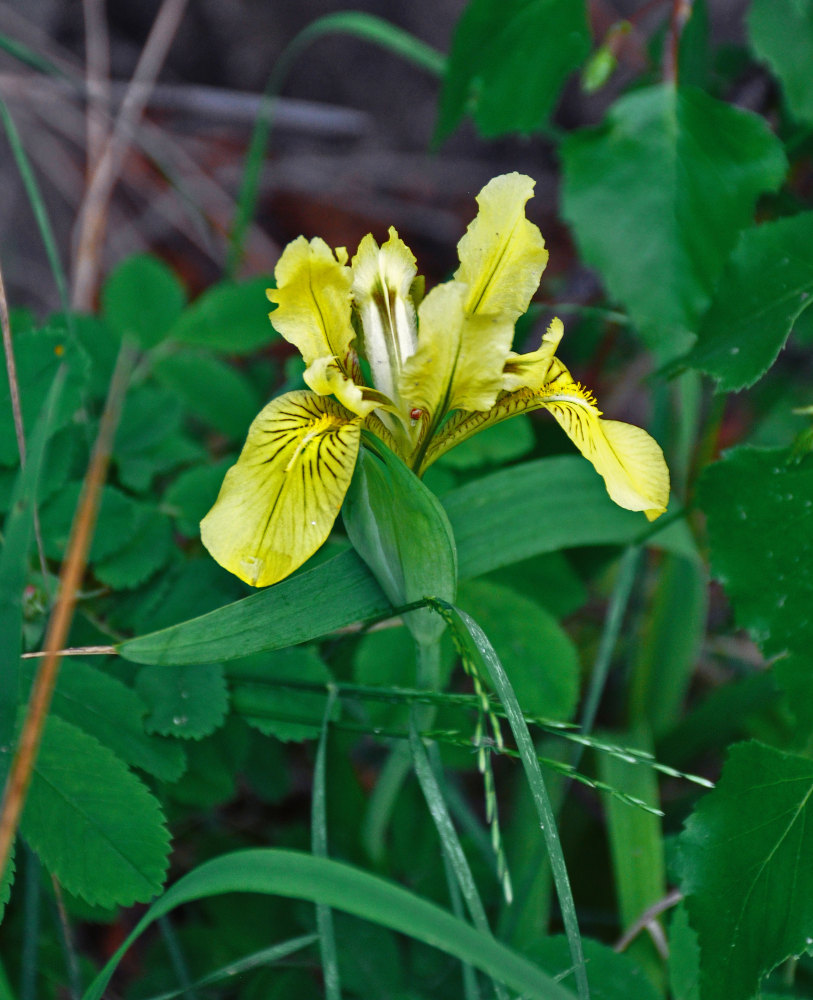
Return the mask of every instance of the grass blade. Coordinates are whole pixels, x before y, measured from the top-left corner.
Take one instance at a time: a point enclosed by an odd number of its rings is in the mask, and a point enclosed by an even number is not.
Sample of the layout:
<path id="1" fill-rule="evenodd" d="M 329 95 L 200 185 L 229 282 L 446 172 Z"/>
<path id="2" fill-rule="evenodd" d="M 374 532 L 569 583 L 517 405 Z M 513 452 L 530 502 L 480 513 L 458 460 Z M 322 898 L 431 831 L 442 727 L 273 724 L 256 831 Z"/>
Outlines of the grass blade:
<path id="1" fill-rule="evenodd" d="M 294 851 L 275 849 L 253 849 L 227 854 L 205 863 L 178 881 L 153 905 L 99 974 L 84 995 L 84 1000 L 100 1000 L 121 958 L 136 938 L 159 917 L 182 903 L 231 892 L 257 892 L 318 902 L 374 922 L 436 947 L 457 958 L 470 963 L 524 996 L 528 1000 L 574 1000 L 574 994 L 519 954 L 460 920 L 441 908 L 386 880 L 343 863 Z"/>
<path id="2" fill-rule="evenodd" d="M 509 680 L 492 646 L 480 627 L 468 614 L 447 603 L 433 600 L 429 602 L 444 618 L 450 626 L 461 656 L 468 658 L 475 672 L 481 666 L 487 670 L 505 710 L 507 718 L 515 739 L 546 843 L 551 867 L 570 949 L 580 1000 L 589 1000 L 589 989 L 577 918 L 568 875 L 551 805 L 534 747 L 521 709 Z"/>
<path id="3" fill-rule="evenodd" d="M 336 697 L 335 689 L 331 687 L 328 694 L 317 751 L 314 772 L 311 819 L 312 837 L 311 847 L 314 856 L 327 859 L 326 776 L 326 751 L 328 727 Z M 341 988 L 332 912 L 329 906 L 318 902 L 316 906 L 317 924 L 326 1000 L 341 1000 Z"/>

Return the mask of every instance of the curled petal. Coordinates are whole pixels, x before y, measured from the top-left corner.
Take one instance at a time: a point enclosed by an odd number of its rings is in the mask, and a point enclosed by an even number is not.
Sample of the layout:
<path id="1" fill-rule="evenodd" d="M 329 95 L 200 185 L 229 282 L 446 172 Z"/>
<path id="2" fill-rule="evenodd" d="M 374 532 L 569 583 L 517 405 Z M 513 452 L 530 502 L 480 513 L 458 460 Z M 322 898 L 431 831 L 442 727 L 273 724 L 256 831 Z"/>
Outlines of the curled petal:
<path id="1" fill-rule="evenodd" d="M 361 421 L 332 399 L 303 390 L 285 394 L 269 403 L 253 421 L 238 461 L 227 473 L 216 502 L 201 523 L 201 537 L 209 552 L 222 566 L 252 586 L 265 586 L 283 579 L 309 558 L 327 539 L 340 508 L 352 476 L 359 447 Z"/>
<path id="2" fill-rule="evenodd" d="M 296 346 L 308 367 L 320 357 L 337 358 L 340 365 L 345 366 L 355 335 L 351 321 L 351 305 L 350 290 L 352 279 L 350 268 L 345 266 L 346 254 L 339 252 L 339 261 L 324 240 L 316 238 L 309 242 L 302 236 L 286 246 L 275 270 L 277 288 L 267 290 L 268 299 L 278 307 L 269 314 L 273 326 L 287 340 Z"/>
<path id="3" fill-rule="evenodd" d="M 547 384 L 554 355 L 563 334 L 563 325 L 560 319 L 554 317 L 543 337 L 540 346 L 536 351 L 521 355 L 510 352 L 505 363 L 501 387 L 506 391 L 512 391 L 519 388 L 541 389 Z"/>
<path id="4" fill-rule="evenodd" d="M 335 358 L 323 357 L 315 360 L 303 374 L 304 381 L 315 392 L 321 395 L 333 395 L 348 409 L 360 417 L 367 417 L 374 409 L 393 410 L 394 408 L 388 397 L 376 390 L 356 384 L 342 369 Z"/>
<path id="5" fill-rule="evenodd" d="M 538 405 L 550 411 L 582 454 L 589 459 L 604 479 L 609 496 L 620 506 L 635 511 L 643 511 L 651 521 L 666 511 L 669 494 L 669 473 L 660 447 L 644 429 L 618 421 L 603 420 L 592 396 L 582 387 L 573 381 L 567 369 L 555 358 L 552 367 L 557 374 L 550 384 L 538 394 Z"/>
<path id="6" fill-rule="evenodd" d="M 513 325 L 519 316 L 527 310 L 530 300 L 537 288 L 549 255 L 539 229 L 525 218 L 525 204 L 532 195 L 535 182 L 529 177 L 516 172 L 493 178 L 477 196 L 479 211 L 458 245 L 460 265 L 453 278 L 467 286 L 465 310 L 473 314 L 486 313 L 497 314 Z"/>

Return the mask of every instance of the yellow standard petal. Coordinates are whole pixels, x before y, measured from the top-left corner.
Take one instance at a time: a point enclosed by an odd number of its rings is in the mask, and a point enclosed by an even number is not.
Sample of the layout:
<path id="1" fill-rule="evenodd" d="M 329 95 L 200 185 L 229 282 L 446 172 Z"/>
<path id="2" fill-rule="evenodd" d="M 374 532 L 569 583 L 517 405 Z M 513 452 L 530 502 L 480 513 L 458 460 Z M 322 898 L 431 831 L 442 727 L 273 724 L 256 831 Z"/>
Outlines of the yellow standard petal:
<path id="1" fill-rule="evenodd" d="M 548 384 L 552 360 L 563 334 L 563 325 L 560 319 L 554 318 L 543 336 L 540 346 L 536 351 L 521 355 L 510 352 L 505 363 L 501 387 L 506 391 L 512 391 L 516 389 L 526 387 L 538 390 Z"/>
<path id="2" fill-rule="evenodd" d="M 494 314 L 468 315 L 464 308 L 467 289 L 456 280 L 436 287 L 428 294 L 419 307 L 419 347 L 404 367 L 400 390 L 400 396 L 405 407 L 424 410 L 430 415 L 435 427 L 444 415 L 454 410 L 487 410 L 493 405 L 501 388 L 503 366 L 513 335 L 513 324 Z"/>
<path id="3" fill-rule="evenodd" d="M 644 429 L 621 422 L 603 419 L 590 393 L 573 380 L 568 370 L 555 358 L 551 366 L 551 382 L 538 394 L 538 404 L 550 411 L 582 454 L 589 459 L 604 479 L 609 496 L 620 506 L 635 511 L 643 511 L 649 520 L 654 520 L 667 509 L 669 494 L 669 473 L 661 448 Z"/>
<path id="4" fill-rule="evenodd" d="M 222 566 L 252 586 L 266 586 L 283 579 L 309 558 L 327 539 L 349 486 L 358 453 L 361 422 L 333 399 L 298 390 L 271 401 L 253 421 L 238 461 L 227 473 L 216 502 L 201 523 L 201 537 L 209 552 Z"/>
<path id="5" fill-rule="evenodd" d="M 410 290 L 417 273 L 414 256 L 393 227 L 389 229 L 390 239 L 379 248 L 371 234 L 364 237 L 352 262 L 353 277 L 352 296 L 362 324 L 363 353 L 370 365 L 373 385 L 391 399 L 396 402 L 401 370 L 409 357 L 415 352 L 417 345 L 416 316 Z"/>
<path id="6" fill-rule="evenodd" d="M 274 328 L 299 350 L 307 366 L 311 366 L 319 357 L 335 358 L 340 367 L 349 374 L 349 357 L 355 336 L 351 321 L 351 294 L 352 274 L 350 268 L 338 260 L 326 243 L 318 238 L 308 241 L 302 236 L 286 246 L 275 270 L 277 288 L 267 290 L 268 299 L 278 307 L 269 314 Z"/>
<path id="7" fill-rule="evenodd" d="M 479 212 L 458 245 L 460 265 L 453 278 L 467 286 L 465 312 L 498 314 L 512 324 L 525 312 L 537 288 L 549 255 L 538 228 L 525 218 L 525 204 L 532 195 L 535 182 L 526 175 L 513 173 L 496 177 L 485 186 L 477 197 Z"/>

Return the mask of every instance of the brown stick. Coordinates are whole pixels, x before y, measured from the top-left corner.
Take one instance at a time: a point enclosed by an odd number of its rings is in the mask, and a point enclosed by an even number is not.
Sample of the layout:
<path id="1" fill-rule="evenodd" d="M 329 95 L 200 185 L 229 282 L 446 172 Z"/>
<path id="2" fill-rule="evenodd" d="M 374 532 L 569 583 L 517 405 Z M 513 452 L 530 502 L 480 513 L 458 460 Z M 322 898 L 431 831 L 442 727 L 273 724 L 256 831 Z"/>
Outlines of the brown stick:
<path id="1" fill-rule="evenodd" d="M 99 430 L 72 528 L 65 560 L 60 575 L 59 595 L 51 615 L 45 641 L 45 657 L 37 672 L 19 742 L 11 767 L 0 811 L 0 873 L 5 870 L 25 800 L 57 678 L 62 649 L 72 620 L 78 591 L 84 572 L 110 456 L 113 439 L 131 370 L 135 359 L 135 349 L 126 341 L 120 350 L 101 420 Z"/>
<path id="2" fill-rule="evenodd" d="M 664 60 L 663 75 L 665 81 L 677 85 L 679 74 L 679 52 L 682 33 L 692 14 L 694 0 L 673 0 L 673 4 L 669 31 L 664 46 Z"/>
<path id="3" fill-rule="evenodd" d="M 75 309 L 87 311 L 91 308 L 100 265 L 100 255 L 103 242 L 108 205 L 131 142 L 148 101 L 151 88 L 154 84 L 185 10 L 187 0 L 164 0 L 152 27 L 124 99 L 113 129 L 91 179 L 78 218 L 72 303 Z"/>
<path id="4" fill-rule="evenodd" d="M 110 77 L 110 58 L 109 37 L 105 12 L 105 0 L 83 0 L 85 35 L 87 105 L 86 116 L 87 149 L 86 160 L 87 179 L 89 183 L 98 164 L 108 135 L 111 90 Z"/>

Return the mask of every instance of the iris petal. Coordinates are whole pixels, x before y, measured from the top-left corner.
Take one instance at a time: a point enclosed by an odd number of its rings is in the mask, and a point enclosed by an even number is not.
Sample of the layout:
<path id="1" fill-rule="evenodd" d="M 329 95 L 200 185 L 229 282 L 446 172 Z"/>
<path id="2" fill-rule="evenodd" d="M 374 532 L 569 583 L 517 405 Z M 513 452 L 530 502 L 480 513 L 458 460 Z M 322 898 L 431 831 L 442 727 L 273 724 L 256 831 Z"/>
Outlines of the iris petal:
<path id="1" fill-rule="evenodd" d="M 327 539 L 349 486 L 358 453 L 361 421 L 332 399 L 303 390 L 285 394 L 268 404 L 253 421 L 238 461 L 227 473 L 216 502 L 201 523 L 201 537 L 209 552 L 222 566 L 253 586 L 266 586 L 286 577 L 310 557 Z"/>

